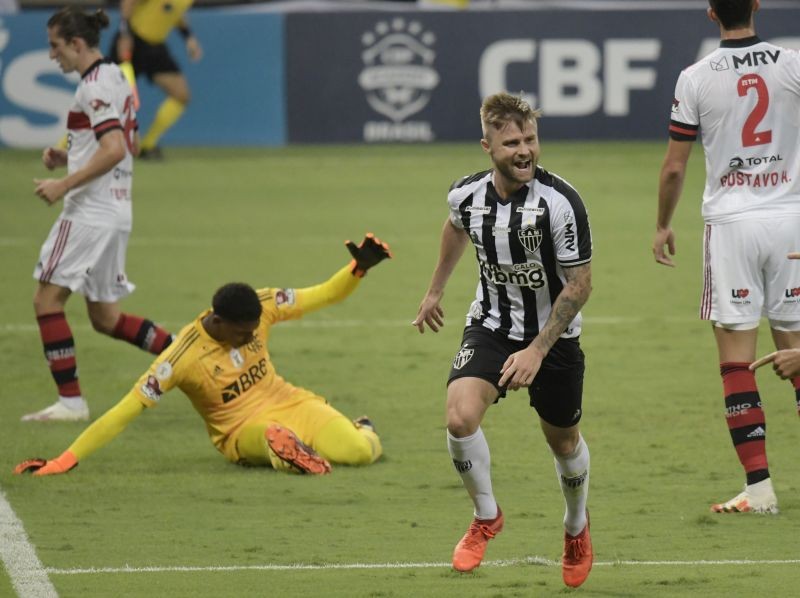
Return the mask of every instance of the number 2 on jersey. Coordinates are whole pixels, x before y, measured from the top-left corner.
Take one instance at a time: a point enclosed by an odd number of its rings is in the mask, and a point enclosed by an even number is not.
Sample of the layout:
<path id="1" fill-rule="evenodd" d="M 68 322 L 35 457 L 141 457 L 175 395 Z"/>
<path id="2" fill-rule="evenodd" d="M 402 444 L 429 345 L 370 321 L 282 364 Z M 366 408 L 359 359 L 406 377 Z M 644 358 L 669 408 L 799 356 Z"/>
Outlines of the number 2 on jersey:
<path id="1" fill-rule="evenodd" d="M 744 147 L 749 147 L 771 143 L 772 139 L 772 131 L 769 130 L 757 132 L 756 128 L 760 123 L 764 117 L 769 106 L 769 91 L 763 78 L 756 74 L 750 74 L 741 76 L 737 83 L 738 96 L 745 97 L 751 90 L 755 90 L 757 97 L 757 102 L 744 124 L 741 134 L 742 142 Z"/>

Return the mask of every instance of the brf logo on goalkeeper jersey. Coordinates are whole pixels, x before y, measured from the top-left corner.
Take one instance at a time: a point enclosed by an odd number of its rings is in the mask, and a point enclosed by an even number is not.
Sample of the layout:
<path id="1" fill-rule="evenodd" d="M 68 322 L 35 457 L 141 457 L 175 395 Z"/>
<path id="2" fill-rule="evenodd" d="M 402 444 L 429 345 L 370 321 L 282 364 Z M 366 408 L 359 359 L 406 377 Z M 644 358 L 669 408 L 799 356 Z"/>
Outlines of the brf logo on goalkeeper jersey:
<path id="1" fill-rule="evenodd" d="M 267 373 L 267 362 L 266 358 L 262 358 L 256 365 L 252 365 L 244 372 L 237 377 L 233 382 L 222 388 L 221 397 L 222 402 L 227 403 L 235 399 L 255 385 L 258 381 L 262 380 Z"/>

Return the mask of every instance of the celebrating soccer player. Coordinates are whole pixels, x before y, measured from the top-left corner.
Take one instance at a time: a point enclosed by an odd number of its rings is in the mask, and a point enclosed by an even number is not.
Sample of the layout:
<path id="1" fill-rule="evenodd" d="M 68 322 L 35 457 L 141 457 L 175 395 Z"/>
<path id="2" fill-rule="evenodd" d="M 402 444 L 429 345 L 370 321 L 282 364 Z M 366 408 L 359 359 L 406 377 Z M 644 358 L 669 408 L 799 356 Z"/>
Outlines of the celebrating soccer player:
<path id="1" fill-rule="evenodd" d="M 67 176 L 35 181 L 35 193 L 50 206 L 64 197 L 63 208 L 42 248 L 34 276 L 38 281 L 34 299 L 34 306 L 46 357 L 58 389 L 59 401 L 45 409 L 24 416 L 22 421 L 67 420 L 88 420 L 89 411 L 79 386 L 73 337 L 64 313 L 64 306 L 73 291 L 84 295 L 91 324 L 97 331 L 126 341 L 157 355 L 171 342 L 170 334 L 149 320 L 120 311 L 118 301 L 135 289 L 125 275 L 126 248 L 132 225 L 132 196 L 133 155 L 137 150 L 136 118 L 132 105 L 131 90 L 117 66 L 106 60 L 98 49 L 100 30 L 108 26 L 108 17 L 100 10 L 90 15 L 77 8 L 65 8 L 50 17 L 47 27 L 51 58 L 57 61 L 64 73 L 77 72 L 81 77 L 67 121 L 68 149 L 51 147 L 44 150 L 42 160 L 48 169 L 67 166 Z"/>
<path id="2" fill-rule="evenodd" d="M 435 333 L 445 322 L 440 303 L 447 281 L 470 240 L 475 247 L 480 273 L 476 297 L 469 308 L 462 344 L 452 364 L 446 393 L 447 445 L 455 467 L 474 505 L 474 520 L 456 546 L 451 563 L 457 571 L 470 571 L 481 564 L 488 542 L 503 529 L 504 516 L 494 496 L 490 474 L 490 450 L 480 425 L 487 409 L 510 391 L 527 386 L 531 405 L 538 413 L 543 433 L 555 457 L 555 466 L 566 503 L 564 551 L 562 565 L 564 583 L 575 588 L 583 583 L 590 572 L 593 557 L 586 506 L 589 480 L 589 448 L 578 430 L 581 418 L 584 357 L 578 341 L 581 330 L 581 309 L 591 293 L 591 235 L 586 211 L 578 192 L 564 180 L 539 166 L 538 112 L 518 97 L 503 93 L 487 97 L 480 110 L 483 135 L 481 145 L 492 161 L 493 169 L 468 176 L 454 183 L 448 195 L 450 213 L 443 226 L 439 261 L 414 323 L 422 334 L 427 324 Z"/>
<path id="3" fill-rule="evenodd" d="M 800 221 L 800 130 L 796 116 L 800 113 L 800 54 L 762 41 L 755 34 L 754 15 L 760 0 L 709 0 L 708 17 L 720 27 L 721 47 L 680 73 L 676 86 L 669 129 L 670 138 L 660 175 L 657 223 L 652 249 L 657 262 L 672 267 L 676 241 L 670 223 L 680 197 L 692 144 L 701 130 L 706 162 L 706 181 L 702 204 L 704 222 L 704 282 L 699 317 L 712 323 L 716 341 L 725 400 L 725 415 L 733 444 L 746 476 L 745 490 L 726 502 L 711 505 L 716 513 L 778 513 L 778 504 L 771 480 L 766 451 L 766 424 L 754 373 L 749 367 L 755 358 L 760 317 L 767 317 L 777 349 L 800 348 L 800 263 L 785 258 L 795 248 Z M 795 399 L 800 399 L 800 377 L 792 377 Z"/>
<path id="4" fill-rule="evenodd" d="M 146 408 L 157 406 L 167 390 L 177 387 L 184 392 L 204 421 L 212 443 L 231 462 L 246 465 L 271 467 L 281 471 L 315 474 L 329 473 L 332 463 L 355 465 L 371 464 L 382 455 L 381 443 L 370 420 L 366 416 L 351 421 L 327 403 L 324 398 L 287 382 L 276 372 L 267 347 L 271 326 L 343 300 L 356 288 L 368 270 L 391 255 L 388 246 L 370 233 L 359 246 L 347 241 L 347 247 L 354 259 L 323 284 L 301 289 L 275 288 L 254 289 L 243 283 L 227 283 L 213 295 L 212 307 L 182 329 L 171 346 L 157 358 L 123 399 L 86 429 L 66 451 L 53 460 L 31 459 L 18 465 L 14 472 L 33 471 L 36 476 L 65 473 L 117 435 Z"/>

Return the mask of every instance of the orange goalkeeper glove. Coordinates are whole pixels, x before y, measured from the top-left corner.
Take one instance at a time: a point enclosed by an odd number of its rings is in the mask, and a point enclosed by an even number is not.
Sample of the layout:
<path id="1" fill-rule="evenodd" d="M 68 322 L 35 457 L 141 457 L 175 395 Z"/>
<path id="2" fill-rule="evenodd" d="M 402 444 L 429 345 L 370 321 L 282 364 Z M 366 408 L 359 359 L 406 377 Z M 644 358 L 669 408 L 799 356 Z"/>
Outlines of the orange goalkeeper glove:
<path id="1" fill-rule="evenodd" d="M 15 467 L 13 473 L 19 475 L 30 471 L 35 476 L 42 476 L 66 473 L 77 466 L 78 462 L 74 454 L 70 451 L 66 451 L 57 458 L 49 461 L 44 459 L 39 458 L 29 459 L 22 462 Z"/>
<path id="2" fill-rule="evenodd" d="M 369 269 L 385 259 L 392 257 L 388 244 L 386 244 L 369 232 L 359 246 L 355 245 L 352 241 L 348 240 L 344 243 L 354 259 L 351 263 L 351 272 L 359 278 L 364 276 Z"/>

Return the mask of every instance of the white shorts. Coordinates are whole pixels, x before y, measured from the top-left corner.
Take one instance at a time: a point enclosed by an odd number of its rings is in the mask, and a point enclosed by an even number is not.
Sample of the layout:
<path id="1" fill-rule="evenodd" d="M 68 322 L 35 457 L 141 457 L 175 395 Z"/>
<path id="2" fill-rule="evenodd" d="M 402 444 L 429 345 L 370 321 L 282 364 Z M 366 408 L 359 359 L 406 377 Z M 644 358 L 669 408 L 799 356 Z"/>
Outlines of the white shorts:
<path id="1" fill-rule="evenodd" d="M 41 249 L 40 256 L 33 275 L 38 281 L 64 287 L 81 294 L 89 301 L 113 303 L 134 291 L 135 286 L 127 280 L 125 273 L 125 259 L 129 232 L 113 229 L 96 227 L 59 218 L 54 224 Z"/>
<path id="2" fill-rule="evenodd" d="M 743 330 L 756 328 L 762 315 L 780 329 L 797 329 L 796 322 L 800 322 L 800 260 L 788 260 L 787 253 L 800 250 L 800 215 L 786 215 L 779 218 L 742 220 L 728 223 L 706 225 L 704 239 L 704 281 L 700 312 L 701 319 L 713 321 L 718 326 Z"/>

